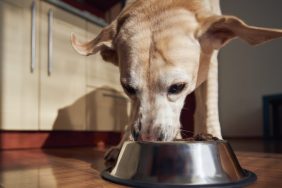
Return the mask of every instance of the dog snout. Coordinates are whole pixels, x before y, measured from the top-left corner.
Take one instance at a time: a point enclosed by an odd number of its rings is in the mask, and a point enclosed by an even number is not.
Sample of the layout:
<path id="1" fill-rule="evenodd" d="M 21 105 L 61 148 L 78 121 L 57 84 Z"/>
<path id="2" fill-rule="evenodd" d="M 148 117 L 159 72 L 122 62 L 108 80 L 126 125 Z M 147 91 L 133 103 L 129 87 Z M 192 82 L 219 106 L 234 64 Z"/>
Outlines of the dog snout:
<path id="1" fill-rule="evenodd" d="M 149 129 L 145 130 L 146 129 L 141 130 L 135 129 L 132 130 L 132 135 L 135 141 L 164 141 L 165 139 L 165 133 L 162 132 L 161 128 L 157 128 L 153 129 Z"/>
<path id="2" fill-rule="evenodd" d="M 163 133 L 159 133 L 158 135 L 146 134 L 140 134 L 138 141 L 164 141 L 164 140 L 165 137 Z"/>

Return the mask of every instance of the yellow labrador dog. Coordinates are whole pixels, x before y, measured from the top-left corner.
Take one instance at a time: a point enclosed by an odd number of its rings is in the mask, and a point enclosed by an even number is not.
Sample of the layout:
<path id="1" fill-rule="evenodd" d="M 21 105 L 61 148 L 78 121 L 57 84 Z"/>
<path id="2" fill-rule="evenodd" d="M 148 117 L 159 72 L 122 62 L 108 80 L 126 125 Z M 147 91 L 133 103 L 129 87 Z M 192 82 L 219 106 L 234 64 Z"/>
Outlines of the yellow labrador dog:
<path id="1" fill-rule="evenodd" d="M 219 0 L 136 0 L 129 4 L 122 12 L 117 19 L 105 28 L 101 32 L 95 39 L 86 43 L 80 43 L 72 34 L 72 44 L 78 53 L 85 55 L 90 55 L 100 52 L 104 60 L 110 62 L 119 67 L 120 73 L 120 81 L 125 91 L 132 101 L 132 107 L 131 116 L 128 128 L 119 146 L 107 153 L 106 159 L 115 158 L 122 143 L 126 140 L 131 138 L 140 141 L 170 141 L 179 135 L 181 128 L 179 119 L 186 95 L 194 91 L 196 95 L 195 134 L 202 133 L 208 133 L 222 139 L 218 114 L 218 82 L 217 78 L 218 66 L 217 56 L 218 50 L 231 40 L 238 37 L 252 45 L 256 45 L 282 36 L 282 30 L 262 28 L 249 26 L 237 17 L 221 15 Z"/>

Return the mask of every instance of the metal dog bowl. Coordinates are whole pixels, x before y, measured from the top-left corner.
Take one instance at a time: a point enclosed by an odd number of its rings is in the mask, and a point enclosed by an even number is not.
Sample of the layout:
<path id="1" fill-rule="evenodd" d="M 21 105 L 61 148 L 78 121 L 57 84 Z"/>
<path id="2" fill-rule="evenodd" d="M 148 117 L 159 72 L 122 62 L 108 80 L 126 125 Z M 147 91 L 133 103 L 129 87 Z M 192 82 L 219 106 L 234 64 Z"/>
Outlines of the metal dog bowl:
<path id="1" fill-rule="evenodd" d="M 225 141 L 178 141 L 176 142 L 127 142 L 123 145 L 116 164 L 112 170 L 106 170 L 101 173 L 103 178 L 112 182 L 134 187 L 153 188 L 157 188 L 200 187 L 242 187 L 248 185 L 256 180 L 256 175 L 248 170 L 242 169 L 230 145 Z"/>

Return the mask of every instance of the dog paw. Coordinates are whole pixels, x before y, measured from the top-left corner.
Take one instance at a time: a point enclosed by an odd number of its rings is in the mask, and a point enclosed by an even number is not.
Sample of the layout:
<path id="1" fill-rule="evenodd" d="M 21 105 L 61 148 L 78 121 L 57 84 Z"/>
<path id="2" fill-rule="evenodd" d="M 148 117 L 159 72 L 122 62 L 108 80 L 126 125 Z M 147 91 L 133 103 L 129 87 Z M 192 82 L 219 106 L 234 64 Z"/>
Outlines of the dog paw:
<path id="1" fill-rule="evenodd" d="M 105 164 L 106 168 L 111 169 L 109 168 L 113 168 L 117 161 L 119 153 L 120 153 L 120 147 L 115 146 L 117 147 L 112 147 L 106 152 L 104 156 L 105 162 Z"/>

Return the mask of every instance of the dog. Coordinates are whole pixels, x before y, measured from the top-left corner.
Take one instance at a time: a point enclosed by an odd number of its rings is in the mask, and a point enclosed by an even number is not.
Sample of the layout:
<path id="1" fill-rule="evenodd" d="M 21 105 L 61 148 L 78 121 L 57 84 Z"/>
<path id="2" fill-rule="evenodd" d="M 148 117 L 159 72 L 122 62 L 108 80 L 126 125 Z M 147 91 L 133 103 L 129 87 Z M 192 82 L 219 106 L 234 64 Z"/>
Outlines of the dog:
<path id="1" fill-rule="evenodd" d="M 106 160 L 116 159 L 123 142 L 129 139 L 137 141 L 172 141 L 181 134 L 180 115 L 186 96 L 195 90 L 196 104 L 197 105 L 194 117 L 195 125 L 195 134 L 206 133 L 222 139 L 218 113 L 218 62 L 217 57 L 219 49 L 233 39 L 238 37 L 251 45 L 257 45 L 282 36 L 282 30 L 249 26 L 240 19 L 234 16 L 222 15 L 221 13 L 219 0 L 135 0 L 127 6 L 113 22 L 101 31 L 99 35 L 90 42 L 80 43 L 73 33 L 71 37 L 71 41 L 74 48 L 78 53 L 88 56 L 99 52 L 105 61 L 110 62 L 119 67 L 121 84 L 125 92 L 132 101 L 132 105 L 129 124 L 119 145 L 109 150 L 106 155 Z"/>

